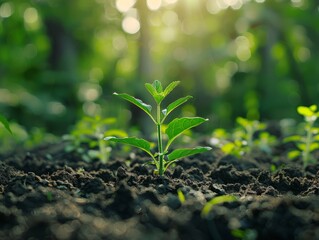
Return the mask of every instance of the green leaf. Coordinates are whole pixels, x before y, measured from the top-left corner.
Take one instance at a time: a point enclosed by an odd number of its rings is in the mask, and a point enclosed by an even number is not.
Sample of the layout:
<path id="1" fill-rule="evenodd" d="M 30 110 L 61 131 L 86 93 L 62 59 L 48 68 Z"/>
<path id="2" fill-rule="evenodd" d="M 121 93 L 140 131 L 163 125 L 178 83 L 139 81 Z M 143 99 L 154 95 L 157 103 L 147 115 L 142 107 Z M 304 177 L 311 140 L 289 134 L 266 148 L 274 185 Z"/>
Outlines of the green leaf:
<path id="1" fill-rule="evenodd" d="M 152 96 L 154 96 L 158 94 L 156 90 L 153 86 L 152 84 L 148 83 L 147 84 L 146 82 L 145 87 L 149 92 Z"/>
<path id="2" fill-rule="evenodd" d="M 166 87 L 166 89 L 164 91 L 164 97 L 165 97 L 180 83 L 180 81 L 175 81 L 171 83 Z"/>
<path id="3" fill-rule="evenodd" d="M 309 117 L 314 115 L 314 113 L 311 109 L 311 107 L 301 106 L 300 105 L 297 109 L 297 112 L 301 115 L 306 116 L 304 117 Z"/>
<path id="4" fill-rule="evenodd" d="M 165 97 L 162 91 L 160 92 L 158 92 L 154 85 L 154 82 L 153 84 L 147 83 L 145 85 L 146 88 L 153 97 L 157 104 L 160 104 L 164 98 Z M 159 86 L 158 89 L 161 89 Z"/>
<path id="5" fill-rule="evenodd" d="M 232 202 L 237 200 L 237 197 L 236 197 L 232 195 L 221 195 L 223 196 L 219 196 L 215 197 L 206 203 L 201 212 L 201 216 L 204 217 L 206 217 L 211 210 L 215 205 L 227 202 Z"/>
<path id="6" fill-rule="evenodd" d="M 304 143 L 298 143 L 296 144 L 299 149 L 304 150 L 306 149 L 306 144 Z"/>
<path id="7" fill-rule="evenodd" d="M 104 140 L 109 141 L 118 142 L 116 143 L 121 143 L 133 146 L 138 148 L 146 152 L 153 157 L 152 153 L 151 152 L 151 143 L 143 139 L 138 138 L 134 137 L 117 138 L 113 136 L 108 137 L 104 138 Z"/>
<path id="8" fill-rule="evenodd" d="M 230 142 L 229 142 L 225 144 L 221 147 L 222 152 L 226 154 L 231 154 L 234 149 L 236 146 L 234 143 Z"/>
<path id="9" fill-rule="evenodd" d="M 315 140 L 313 141 L 319 141 L 319 134 L 318 134 L 316 135 L 315 135 L 313 139 Z"/>
<path id="10" fill-rule="evenodd" d="M 114 92 L 113 94 L 118 96 L 125 100 L 126 100 L 132 103 L 141 109 L 149 115 L 154 122 L 155 122 L 151 114 L 152 106 L 145 103 L 141 100 L 134 97 L 128 94 L 124 93 L 118 93 Z"/>
<path id="11" fill-rule="evenodd" d="M 316 142 L 314 142 L 310 144 L 310 152 L 314 151 L 315 150 L 319 149 L 319 144 Z"/>
<path id="12" fill-rule="evenodd" d="M 178 189 L 177 191 L 177 195 L 179 200 L 182 205 L 186 200 L 185 196 L 181 190 L 182 189 Z"/>
<path id="13" fill-rule="evenodd" d="M 162 86 L 160 81 L 156 80 L 152 83 L 153 84 L 147 83 L 145 85 L 146 88 L 153 97 L 157 104 L 160 104 L 167 95 L 180 83 L 177 81 L 170 83 L 164 91 L 163 90 Z"/>
<path id="14" fill-rule="evenodd" d="M 108 130 L 104 132 L 104 136 L 117 136 L 122 138 L 127 137 L 127 133 L 125 131 L 118 129 L 112 129 Z"/>
<path id="15" fill-rule="evenodd" d="M 163 89 L 160 81 L 158 80 L 154 80 L 154 83 L 153 81 L 152 85 L 155 89 L 157 92 L 158 93 L 162 93 L 163 91 Z"/>
<path id="16" fill-rule="evenodd" d="M 103 118 L 105 119 L 101 119 L 101 123 L 106 125 L 110 125 L 111 124 L 116 123 L 117 119 L 116 121 L 116 118 Z"/>
<path id="17" fill-rule="evenodd" d="M 0 121 L 7 130 L 8 131 L 12 134 L 12 131 L 11 131 L 9 123 L 6 118 L 1 115 L 0 116 Z"/>
<path id="18" fill-rule="evenodd" d="M 241 117 L 237 117 L 236 120 L 237 123 L 246 128 L 247 126 L 251 125 L 250 121 L 246 119 Z"/>
<path id="19" fill-rule="evenodd" d="M 185 117 L 181 118 L 177 118 L 172 121 L 169 123 L 165 132 L 167 135 L 169 139 L 169 141 L 166 148 L 173 142 L 173 140 L 185 131 L 189 129 L 199 125 L 208 120 L 200 117 Z"/>
<path id="20" fill-rule="evenodd" d="M 284 143 L 291 142 L 297 142 L 302 140 L 302 137 L 298 135 L 294 135 L 292 136 L 291 136 L 284 138 Z"/>
<path id="21" fill-rule="evenodd" d="M 164 115 L 165 116 L 169 115 L 170 111 L 171 112 L 179 106 L 187 101 L 191 98 L 193 97 L 191 96 L 185 96 L 187 97 L 183 97 L 176 100 L 170 104 L 168 106 L 166 109 L 162 110 L 162 112 Z"/>
<path id="22" fill-rule="evenodd" d="M 213 148 L 207 147 L 202 147 L 198 146 L 198 147 L 190 149 L 189 148 L 181 149 L 177 149 L 173 151 L 169 154 L 167 155 L 168 159 L 168 161 L 172 161 L 185 157 L 196 154 L 208 151 L 212 149 Z"/>
<path id="23" fill-rule="evenodd" d="M 315 127 L 312 127 L 311 130 L 311 132 L 313 135 L 317 135 L 319 132 L 319 128 Z"/>
<path id="24" fill-rule="evenodd" d="M 292 160 L 300 156 L 301 154 L 301 152 L 297 150 L 293 150 L 289 152 L 288 151 L 288 156 L 287 157 L 291 160 Z"/>
<path id="25" fill-rule="evenodd" d="M 317 105 L 312 105 L 308 108 L 313 112 L 316 112 L 317 110 Z"/>

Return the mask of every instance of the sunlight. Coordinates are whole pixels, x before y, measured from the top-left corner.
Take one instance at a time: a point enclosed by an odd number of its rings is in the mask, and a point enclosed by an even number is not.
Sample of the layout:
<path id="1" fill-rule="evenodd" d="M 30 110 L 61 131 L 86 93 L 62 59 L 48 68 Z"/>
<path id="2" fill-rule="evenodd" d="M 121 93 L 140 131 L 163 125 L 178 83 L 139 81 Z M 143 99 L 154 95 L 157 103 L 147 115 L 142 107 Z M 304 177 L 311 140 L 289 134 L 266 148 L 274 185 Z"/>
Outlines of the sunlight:
<path id="1" fill-rule="evenodd" d="M 216 14 L 222 10 L 226 9 L 230 7 L 235 10 L 236 10 L 240 9 L 247 0 L 207 0 L 206 5 L 206 10 L 212 14 Z"/>
<path id="2" fill-rule="evenodd" d="M 26 29 L 29 30 L 37 30 L 40 26 L 38 11 L 34 8 L 32 7 L 28 7 L 30 8 L 26 8 L 25 12 L 24 10 L 24 16 L 23 14 Z"/>
<path id="3" fill-rule="evenodd" d="M 136 0 L 116 0 L 116 6 L 117 10 L 123 13 L 127 12 L 128 11 L 133 7 L 136 2 Z"/>
<path id="4" fill-rule="evenodd" d="M 12 5 L 10 3 L 6 2 L 7 3 L 3 3 L 0 8 L 0 17 L 5 18 L 7 18 L 11 16 L 13 12 Z"/>
<path id="5" fill-rule="evenodd" d="M 34 8 L 30 7 L 26 9 L 24 13 L 24 19 L 26 23 L 31 24 L 36 23 L 34 22 L 38 21 L 38 13 L 36 9 Z"/>
<path id="6" fill-rule="evenodd" d="M 178 24 L 179 18 L 178 20 L 178 16 L 176 12 L 172 11 L 168 10 L 170 11 L 166 11 L 163 13 L 162 20 L 165 25 L 170 26 Z"/>
<path id="7" fill-rule="evenodd" d="M 237 47 L 236 51 L 236 55 L 239 60 L 242 61 L 246 61 L 250 59 L 251 55 L 250 47 L 250 43 L 248 38 L 244 36 L 240 36 L 236 38 L 235 42 Z"/>
<path id="8" fill-rule="evenodd" d="M 177 3 L 178 0 L 164 0 L 162 1 L 166 4 L 173 4 Z"/>
<path id="9" fill-rule="evenodd" d="M 147 0 L 147 5 L 150 10 L 154 11 L 158 10 L 161 6 L 162 4 L 162 0 Z"/>
<path id="10" fill-rule="evenodd" d="M 130 16 L 126 16 L 123 20 L 122 23 L 122 27 L 124 31 L 130 34 L 134 34 L 138 32 L 140 29 L 140 22 L 134 17 Z"/>

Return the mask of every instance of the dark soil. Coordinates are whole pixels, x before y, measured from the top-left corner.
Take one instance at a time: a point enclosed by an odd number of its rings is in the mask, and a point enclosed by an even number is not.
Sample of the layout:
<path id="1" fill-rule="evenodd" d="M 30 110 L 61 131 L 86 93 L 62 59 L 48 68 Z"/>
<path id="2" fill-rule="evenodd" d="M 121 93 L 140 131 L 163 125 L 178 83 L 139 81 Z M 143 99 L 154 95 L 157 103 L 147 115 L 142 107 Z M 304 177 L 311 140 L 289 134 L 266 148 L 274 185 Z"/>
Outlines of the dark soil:
<path id="1" fill-rule="evenodd" d="M 277 171 L 271 172 L 272 157 L 262 155 L 239 158 L 224 156 L 216 150 L 180 161 L 162 177 L 153 174 L 153 166 L 143 164 L 150 159 L 137 153 L 131 160 L 113 157 L 106 165 L 96 161 L 87 163 L 64 151 L 64 144 L 55 144 L 24 153 L 17 153 L 8 157 L 2 157 L 0 165 L 0 240 L 15 239 L 31 240 L 57 239 L 61 240 L 72 239 L 131 239 L 183 239 L 214 239 L 218 240 L 233 239 L 319 239 L 319 164 L 311 166 L 303 171 L 301 163 L 286 162 L 277 155 L 277 166 L 281 166 Z M 214 197 L 226 194 L 237 196 L 239 200 L 215 204 L 207 216 L 200 215 L 205 203 Z M 177 194 L 178 188 L 182 191 L 186 199 L 182 204 Z"/>

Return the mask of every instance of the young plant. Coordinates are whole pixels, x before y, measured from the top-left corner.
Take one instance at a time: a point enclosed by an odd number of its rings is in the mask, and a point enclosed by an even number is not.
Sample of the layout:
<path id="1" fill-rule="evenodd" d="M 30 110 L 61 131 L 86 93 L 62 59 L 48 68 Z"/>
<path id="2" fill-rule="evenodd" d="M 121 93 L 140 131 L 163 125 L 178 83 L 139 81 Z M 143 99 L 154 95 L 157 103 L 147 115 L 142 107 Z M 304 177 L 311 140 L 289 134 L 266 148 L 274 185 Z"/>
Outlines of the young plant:
<path id="1" fill-rule="evenodd" d="M 65 150 L 68 152 L 75 152 L 79 154 L 83 160 L 89 162 L 93 159 L 100 159 L 101 163 L 105 163 L 108 161 L 111 150 L 111 147 L 104 141 L 104 137 L 111 134 L 119 136 L 128 136 L 124 131 L 112 128 L 109 127 L 116 122 L 116 118 L 102 118 L 101 116 L 97 116 L 93 117 L 86 116 L 78 122 L 73 130 L 70 135 L 66 135 L 65 139 L 70 141 Z"/>
<path id="2" fill-rule="evenodd" d="M 213 198 L 205 204 L 201 212 L 201 217 L 207 217 L 210 212 L 215 205 L 221 204 L 227 202 L 232 202 L 238 200 L 238 198 L 236 196 L 232 195 L 220 195 L 222 196 L 217 196 Z"/>
<path id="3" fill-rule="evenodd" d="M 265 128 L 265 124 L 258 122 L 260 121 L 254 120 L 249 120 L 242 117 L 238 117 L 236 120 L 237 123 L 242 127 L 244 131 L 241 130 L 234 134 L 236 135 L 237 133 L 237 139 L 242 139 L 243 143 L 243 147 L 245 144 L 246 146 L 245 152 L 246 152 L 250 153 L 254 148 L 255 147 L 254 138 L 254 134 L 258 131 L 264 130 Z"/>
<path id="4" fill-rule="evenodd" d="M 285 138 L 285 142 L 296 142 L 298 149 L 288 152 L 288 158 L 293 159 L 298 157 L 302 158 L 304 166 L 305 167 L 310 163 L 315 161 L 311 153 L 316 150 L 319 150 L 319 129 L 313 125 L 319 116 L 319 111 L 317 111 L 317 105 L 312 105 L 308 107 L 304 106 L 300 106 L 297 108 L 297 112 L 304 117 L 305 123 L 305 136 L 296 135 Z"/>
<path id="5" fill-rule="evenodd" d="M 236 121 L 239 126 L 239 128 L 235 130 L 231 136 L 223 129 L 218 129 L 213 132 L 213 136 L 211 139 L 211 143 L 216 146 L 220 148 L 225 154 L 229 154 L 234 156 L 239 157 L 247 153 L 251 153 L 253 149 L 258 149 L 266 153 L 271 154 L 271 147 L 277 143 L 276 138 L 264 130 L 266 126 L 262 123 L 256 120 L 249 120 L 241 117 L 237 117 Z"/>
<path id="6" fill-rule="evenodd" d="M 12 132 L 10 128 L 9 122 L 7 120 L 4 116 L 0 115 L 0 121 L 7 131 L 9 131 L 12 135 Z"/>
<path id="7" fill-rule="evenodd" d="M 154 113 L 152 113 L 152 106 L 126 93 L 113 93 L 116 95 L 127 101 L 128 101 L 135 105 L 145 112 L 150 118 L 156 127 L 157 139 L 157 152 L 153 153 L 151 148 L 152 143 L 144 139 L 133 137 L 118 138 L 113 136 L 105 138 L 105 140 L 127 144 L 139 148 L 148 154 L 152 159 L 153 164 L 155 164 L 157 173 L 161 176 L 163 175 L 167 168 L 178 160 L 184 157 L 204 152 L 210 150 L 210 147 L 201 147 L 177 149 L 169 152 L 169 148 L 176 138 L 178 137 L 186 131 L 203 123 L 208 120 L 200 117 L 188 117 L 176 118 L 167 124 L 167 128 L 163 131 L 163 125 L 168 115 L 175 109 L 193 97 L 189 96 L 183 97 L 176 100 L 170 104 L 163 110 L 161 106 L 162 102 L 167 96 L 179 83 L 179 81 L 175 81 L 171 83 L 164 89 L 163 88 L 160 81 L 156 80 L 151 84 L 146 82 L 145 87 L 154 99 L 156 108 Z M 163 137 L 163 133 L 167 135 L 167 140 L 164 144 Z"/>

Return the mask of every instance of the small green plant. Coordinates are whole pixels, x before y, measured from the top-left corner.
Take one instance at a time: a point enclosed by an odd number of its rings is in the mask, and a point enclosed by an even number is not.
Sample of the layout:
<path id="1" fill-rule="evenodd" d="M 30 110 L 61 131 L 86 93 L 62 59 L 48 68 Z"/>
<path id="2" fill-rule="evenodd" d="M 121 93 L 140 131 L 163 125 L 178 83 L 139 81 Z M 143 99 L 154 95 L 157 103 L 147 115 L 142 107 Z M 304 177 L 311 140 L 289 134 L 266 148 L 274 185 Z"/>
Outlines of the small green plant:
<path id="1" fill-rule="evenodd" d="M 185 196 L 181 189 L 178 189 L 177 191 L 177 195 L 179 200 L 182 205 L 186 200 Z"/>
<path id="2" fill-rule="evenodd" d="M 285 138 L 284 142 L 295 142 L 298 149 L 288 152 L 288 158 L 293 159 L 301 156 L 303 163 L 305 168 L 309 163 L 316 162 L 312 155 L 315 150 L 319 150 L 319 128 L 315 127 L 314 125 L 316 121 L 319 116 L 319 112 L 317 109 L 317 105 L 312 105 L 308 107 L 304 106 L 300 106 L 297 108 L 297 112 L 304 117 L 305 122 L 305 126 L 304 128 L 305 132 L 305 136 L 295 135 Z"/>
<path id="3" fill-rule="evenodd" d="M 205 204 L 201 212 L 201 216 L 203 217 L 207 217 L 207 216 L 212 209 L 215 205 L 220 204 L 227 202 L 232 202 L 237 200 L 237 197 L 232 195 L 220 195 L 222 196 L 217 196 L 213 198 Z"/>
<path id="4" fill-rule="evenodd" d="M 91 116 L 85 116 L 77 123 L 75 127 L 72 131 L 70 135 L 63 136 L 65 140 L 71 140 L 70 141 L 65 150 L 68 152 L 77 152 L 81 156 L 83 160 L 89 162 L 93 159 L 97 158 L 103 163 L 107 163 L 111 151 L 111 147 L 104 141 L 104 137 L 112 134 L 118 136 L 127 136 L 126 132 L 122 130 L 115 129 L 109 127 L 116 122 L 116 118 L 103 118 L 100 116 L 89 117 Z"/>
<path id="5" fill-rule="evenodd" d="M 218 129 L 214 131 L 210 142 L 214 145 L 220 148 L 225 154 L 229 154 L 234 156 L 239 157 L 247 153 L 251 153 L 255 148 L 269 154 L 271 153 L 271 148 L 277 141 L 276 137 L 273 136 L 267 132 L 264 131 L 266 125 L 256 120 L 249 120 L 241 117 L 237 117 L 236 121 L 239 126 L 233 133 L 232 135 L 227 134 L 227 132 L 223 129 Z"/>
<path id="6" fill-rule="evenodd" d="M 12 135 L 12 133 L 9 123 L 5 117 L 1 115 L 0 116 L 0 121 L 7 131 L 9 131 Z"/>
<path id="7" fill-rule="evenodd" d="M 246 146 L 245 152 L 249 153 L 253 150 L 255 146 L 254 139 L 254 134 L 258 131 L 264 130 L 266 126 L 262 123 L 256 120 L 249 120 L 247 119 L 242 117 L 238 117 L 236 120 L 237 123 L 242 127 L 244 131 L 237 131 L 235 134 L 235 138 L 240 139 L 243 141 L 243 146 Z M 237 133 L 237 137 L 236 135 Z"/>
<path id="8" fill-rule="evenodd" d="M 231 234 L 234 238 L 244 240 L 253 240 L 257 239 L 258 235 L 258 232 L 256 230 L 252 229 L 233 229 L 232 231 L 231 229 Z"/>
<path id="9" fill-rule="evenodd" d="M 176 100 L 170 104 L 164 109 L 162 109 L 161 104 L 165 98 L 179 83 L 179 81 L 175 81 L 171 83 L 164 89 L 163 88 L 160 81 L 156 80 L 151 84 L 146 82 L 145 87 L 154 99 L 156 104 L 155 113 L 152 113 L 152 106 L 126 93 L 113 93 L 116 95 L 127 101 L 128 101 L 137 106 L 147 114 L 156 126 L 157 132 L 157 152 L 153 153 L 152 150 L 152 143 L 144 139 L 133 137 L 118 138 L 113 136 L 105 138 L 105 140 L 127 144 L 138 148 L 144 151 L 152 158 L 152 162 L 156 167 L 156 171 L 161 177 L 169 166 L 178 160 L 184 157 L 204 152 L 210 150 L 210 147 L 201 147 L 177 149 L 169 153 L 169 148 L 175 139 L 185 132 L 185 131 L 201 124 L 208 120 L 200 117 L 188 117 L 176 118 L 167 124 L 165 131 L 167 138 L 166 144 L 164 144 L 163 137 L 163 125 L 168 115 L 175 109 L 193 97 L 189 96 L 183 97 Z"/>

